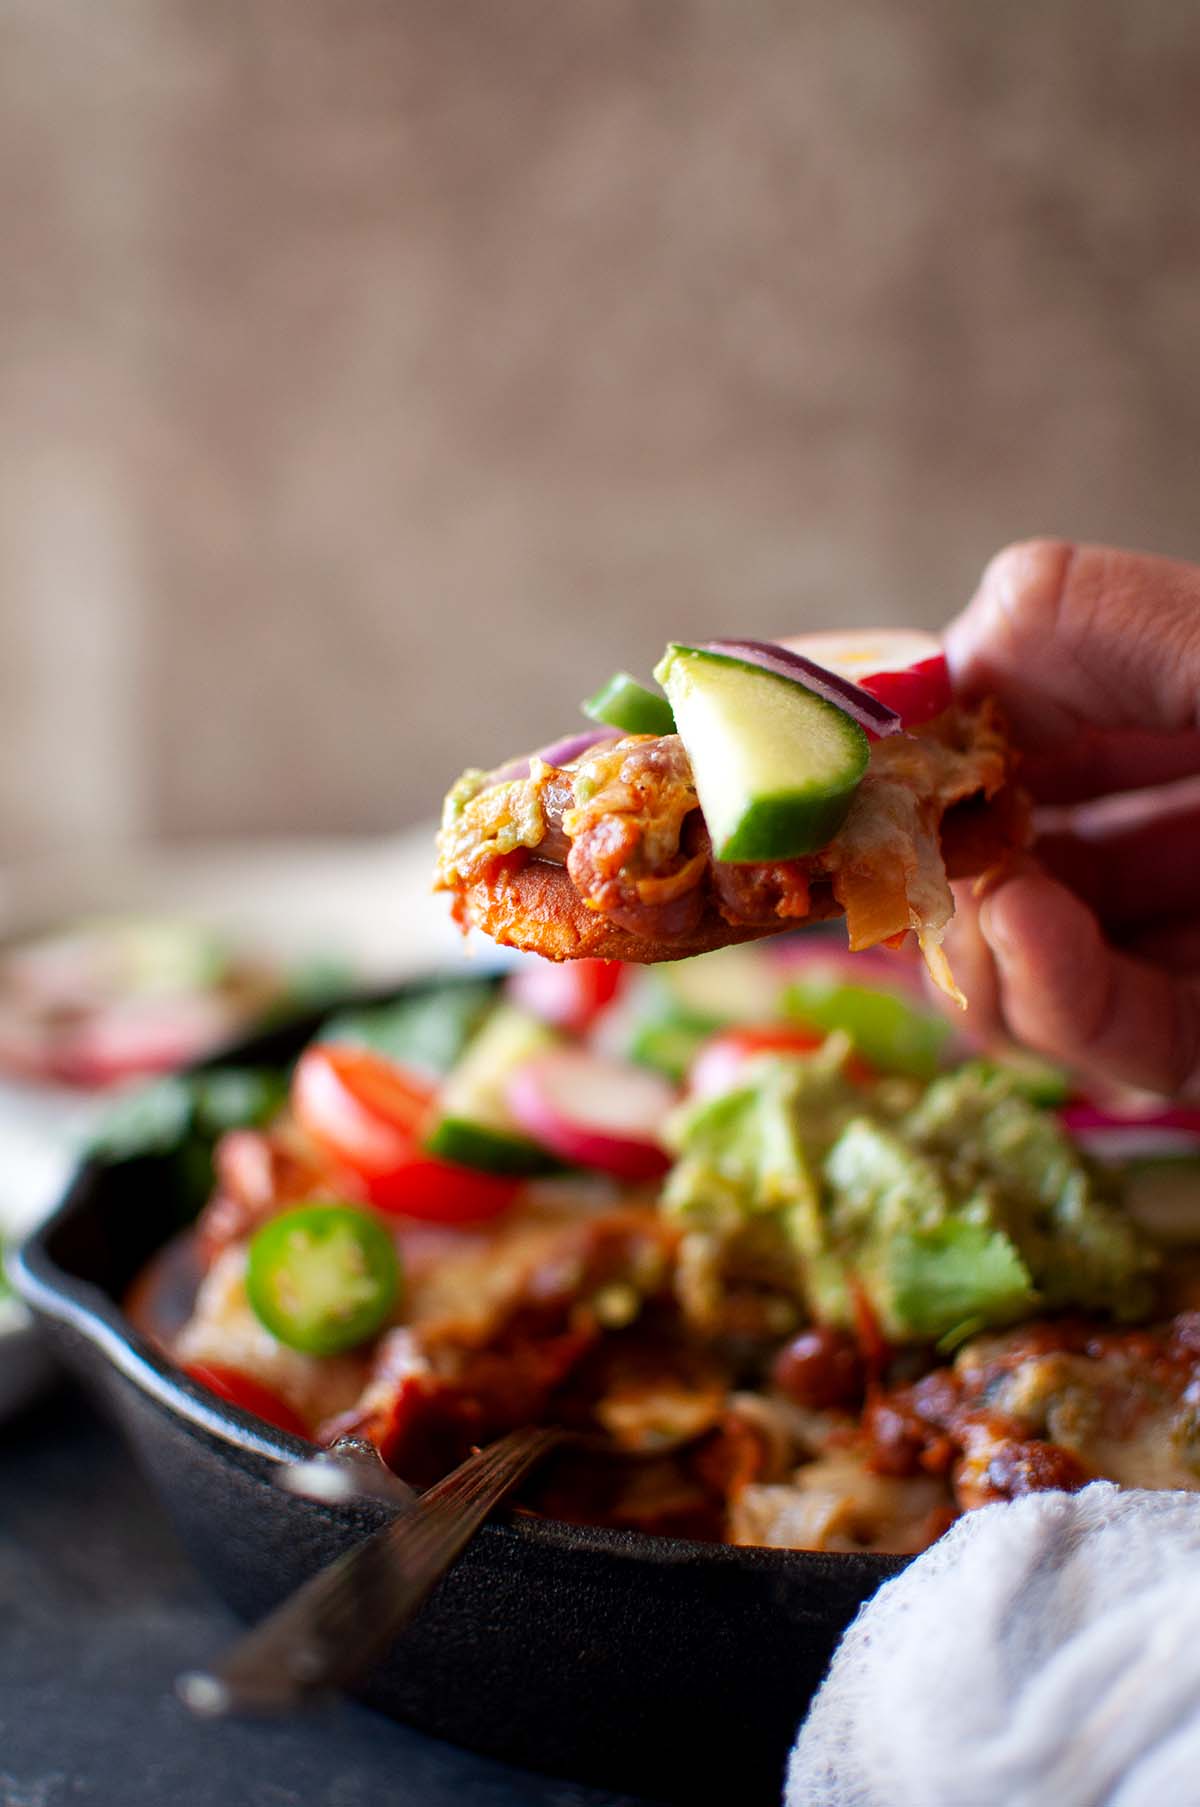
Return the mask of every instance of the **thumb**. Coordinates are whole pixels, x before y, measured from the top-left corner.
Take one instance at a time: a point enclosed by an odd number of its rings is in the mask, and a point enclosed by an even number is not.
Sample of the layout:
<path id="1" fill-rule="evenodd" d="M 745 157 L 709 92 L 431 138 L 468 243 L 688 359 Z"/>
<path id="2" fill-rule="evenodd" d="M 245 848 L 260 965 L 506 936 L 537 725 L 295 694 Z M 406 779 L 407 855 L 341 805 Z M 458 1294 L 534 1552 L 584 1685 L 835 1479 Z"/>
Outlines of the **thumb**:
<path id="1" fill-rule="evenodd" d="M 1200 985 L 1118 952 L 1106 944 L 1096 917 L 1075 895 L 1039 871 L 1022 870 L 1002 884 L 980 906 L 979 925 L 996 963 L 1000 1008 L 1013 1035 L 1030 1046 L 1097 1078 L 1162 1093 L 1200 1095 Z"/>

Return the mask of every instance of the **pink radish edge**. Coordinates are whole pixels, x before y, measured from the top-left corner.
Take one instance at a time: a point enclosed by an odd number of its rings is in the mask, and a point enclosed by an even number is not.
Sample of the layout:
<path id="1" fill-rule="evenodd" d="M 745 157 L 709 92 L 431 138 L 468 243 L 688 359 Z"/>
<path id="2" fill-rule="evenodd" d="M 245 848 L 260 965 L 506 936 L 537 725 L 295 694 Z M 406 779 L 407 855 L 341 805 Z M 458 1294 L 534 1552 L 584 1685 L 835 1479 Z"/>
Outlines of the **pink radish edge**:
<path id="1" fill-rule="evenodd" d="M 519 1127 L 566 1162 L 629 1180 L 654 1179 L 666 1172 L 671 1159 L 658 1138 L 663 1120 L 677 1098 L 674 1088 L 657 1075 L 580 1050 L 564 1049 L 528 1062 L 513 1072 L 506 1089 L 506 1104 Z"/>

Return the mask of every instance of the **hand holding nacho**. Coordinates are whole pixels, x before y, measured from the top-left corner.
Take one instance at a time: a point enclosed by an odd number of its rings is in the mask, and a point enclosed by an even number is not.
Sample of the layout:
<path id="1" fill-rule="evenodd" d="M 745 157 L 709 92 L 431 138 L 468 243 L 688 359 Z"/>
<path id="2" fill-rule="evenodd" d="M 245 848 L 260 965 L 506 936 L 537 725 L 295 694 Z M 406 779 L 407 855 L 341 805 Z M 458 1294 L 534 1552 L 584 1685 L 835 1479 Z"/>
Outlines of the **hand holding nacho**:
<path id="1" fill-rule="evenodd" d="M 1010 547 L 992 561 L 971 604 L 946 635 L 956 694 L 998 697 L 1022 754 L 1021 776 L 1038 806 L 1035 861 L 1018 862 L 982 903 L 962 895 L 951 958 L 984 1035 L 996 1019 L 1024 1043 L 1103 1082 L 1192 1098 L 1200 1096 L 1200 571 L 1192 565 L 1100 547 L 1041 541 Z"/>
<path id="2" fill-rule="evenodd" d="M 651 963 L 677 959 L 844 914 L 852 951 L 899 941 L 914 931 L 935 980 L 950 996 L 958 995 L 940 944 L 954 907 L 949 878 L 978 876 L 1005 859 L 1024 837 L 1025 813 L 1002 717 L 988 698 L 968 710 L 954 702 L 941 646 L 928 635 L 885 631 L 806 636 L 785 642 L 734 640 L 670 645 L 655 671 L 659 692 L 622 672 L 585 704 L 594 728 L 498 770 L 465 772 L 447 797 L 439 841 L 438 886 L 453 893 L 456 918 L 499 942 L 559 960 L 588 957 Z"/>

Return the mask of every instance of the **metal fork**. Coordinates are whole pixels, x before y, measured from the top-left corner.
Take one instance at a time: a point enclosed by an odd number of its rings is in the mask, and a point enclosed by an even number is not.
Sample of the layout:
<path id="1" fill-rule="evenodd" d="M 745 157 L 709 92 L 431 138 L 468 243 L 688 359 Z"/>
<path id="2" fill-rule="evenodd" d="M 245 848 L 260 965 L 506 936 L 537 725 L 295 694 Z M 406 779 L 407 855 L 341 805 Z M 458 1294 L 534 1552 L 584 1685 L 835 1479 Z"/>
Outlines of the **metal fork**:
<path id="1" fill-rule="evenodd" d="M 511 1433 L 471 1456 L 447 1477 L 416 1497 L 399 1482 L 341 1486 L 341 1498 L 355 1491 L 394 1498 L 402 1514 L 311 1578 L 254 1628 L 242 1636 L 210 1671 L 193 1671 L 179 1677 L 176 1692 L 193 1713 L 206 1717 L 238 1712 L 282 1713 L 327 1690 L 349 1686 L 382 1657 L 488 1516 L 552 1449 L 566 1442 L 593 1441 L 556 1427 L 526 1427 Z"/>

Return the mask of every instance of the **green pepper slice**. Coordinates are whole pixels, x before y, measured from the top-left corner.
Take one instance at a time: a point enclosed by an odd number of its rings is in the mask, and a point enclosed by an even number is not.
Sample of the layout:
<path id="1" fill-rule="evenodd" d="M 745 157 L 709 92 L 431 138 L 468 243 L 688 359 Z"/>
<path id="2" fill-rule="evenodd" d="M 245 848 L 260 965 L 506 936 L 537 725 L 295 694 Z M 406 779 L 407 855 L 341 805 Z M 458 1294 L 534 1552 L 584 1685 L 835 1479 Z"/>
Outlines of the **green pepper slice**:
<path id="1" fill-rule="evenodd" d="M 269 1220 L 254 1234 L 249 1247 L 246 1284 L 250 1305 L 265 1328 L 286 1346 L 311 1355 L 335 1355 L 365 1342 L 383 1326 L 393 1309 L 401 1284 L 400 1264 L 392 1237 L 375 1217 L 358 1207 L 339 1203 L 320 1203 L 295 1207 Z"/>
<path id="2" fill-rule="evenodd" d="M 832 975 L 816 972 L 798 978 L 786 988 L 783 1004 L 786 1017 L 827 1033 L 840 1029 L 849 1035 L 858 1051 L 879 1070 L 929 1081 L 938 1072 L 951 1027 L 931 1012 L 926 1012 L 896 993 L 843 981 Z"/>
<path id="3" fill-rule="evenodd" d="M 590 719 L 619 729 L 628 734 L 647 734 L 661 737 L 675 733 L 675 722 L 670 703 L 664 696 L 647 688 L 626 672 L 619 672 L 612 677 L 591 697 L 582 704 L 582 710 Z"/>

